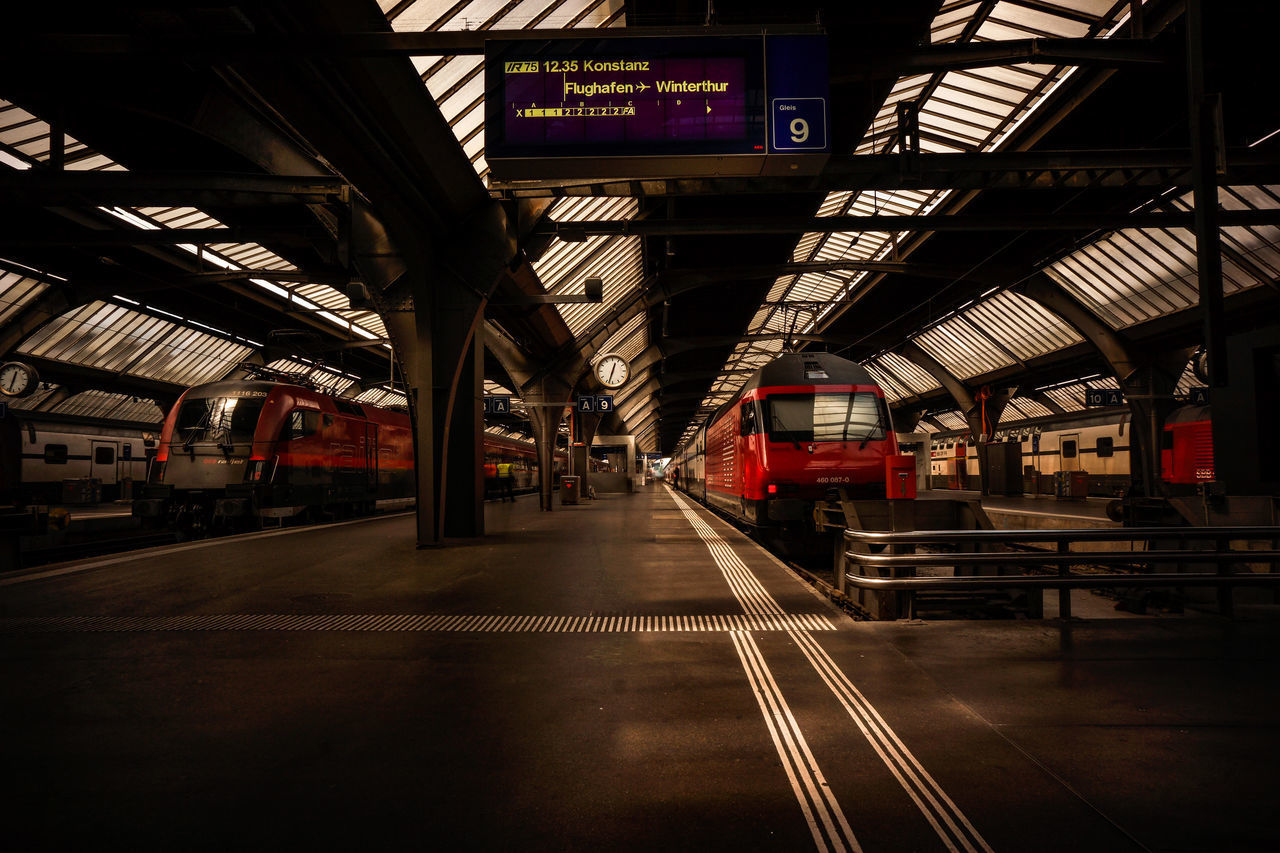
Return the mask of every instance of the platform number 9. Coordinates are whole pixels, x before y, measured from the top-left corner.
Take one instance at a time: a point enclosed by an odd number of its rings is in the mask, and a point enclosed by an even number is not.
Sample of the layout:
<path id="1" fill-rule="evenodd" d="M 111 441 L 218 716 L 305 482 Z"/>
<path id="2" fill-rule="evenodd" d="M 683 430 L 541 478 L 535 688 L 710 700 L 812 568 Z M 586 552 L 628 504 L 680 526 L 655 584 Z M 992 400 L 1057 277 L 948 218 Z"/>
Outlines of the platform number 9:
<path id="1" fill-rule="evenodd" d="M 802 118 L 795 118 L 790 123 L 791 141 L 795 143 L 802 143 L 807 141 L 810 132 L 808 122 Z"/>

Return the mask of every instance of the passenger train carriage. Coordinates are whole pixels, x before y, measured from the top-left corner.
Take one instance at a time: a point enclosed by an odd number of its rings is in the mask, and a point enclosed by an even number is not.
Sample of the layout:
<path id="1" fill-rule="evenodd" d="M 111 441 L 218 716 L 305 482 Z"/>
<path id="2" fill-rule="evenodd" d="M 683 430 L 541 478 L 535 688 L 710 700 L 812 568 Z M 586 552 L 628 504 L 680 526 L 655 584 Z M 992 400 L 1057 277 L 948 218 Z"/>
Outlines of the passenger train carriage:
<path id="1" fill-rule="evenodd" d="M 813 504 L 841 486 L 863 497 L 884 497 L 885 458 L 897 453 L 896 443 L 884 394 L 864 367 L 827 353 L 791 353 L 782 355 L 755 373 L 732 399 L 709 418 L 674 457 L 670 465 L 679 488 L 736 519 L 755 527 L 776 527 L 811 518 Z"/>
<path id="2" fill-rule="evenodd" d="M 109 501 L 124 497 L 126 483 L 145 483 L 149 462 L 156 452 L 158 429 L 154 426 L 46 413 L 13 411 L 0 420 L 0 503 L 18 505 L 58 503 L 62 501 L 64 480 L 91 478 L 101 484 L 100 500 Z"/>
<path id="3" fill-rule="evenodd" d="M 1024 493 L 1054 494 L 1053 478 L 1059 472 L 1080 472 L 1086 477 L 1088 495 L 1102 497 L 1121 496 L 1131 484 L 1131 461 L 1132 425 L 1128 412 L 1112 410 L 1033 419 L 1000 427 L 996 434 L 995 444 L 1018 443 Z M 1184 487 L 1214 480 L 1211 421 L 1208 406 L 1185 406 L 1170 413 L 1161 432 L 1161 479 L 1167 486 Z M 936 489 L 980 490 L 981 486 L 976 446 L 966 430 L 934 432 L 930 440 L 930 487 Z"/>

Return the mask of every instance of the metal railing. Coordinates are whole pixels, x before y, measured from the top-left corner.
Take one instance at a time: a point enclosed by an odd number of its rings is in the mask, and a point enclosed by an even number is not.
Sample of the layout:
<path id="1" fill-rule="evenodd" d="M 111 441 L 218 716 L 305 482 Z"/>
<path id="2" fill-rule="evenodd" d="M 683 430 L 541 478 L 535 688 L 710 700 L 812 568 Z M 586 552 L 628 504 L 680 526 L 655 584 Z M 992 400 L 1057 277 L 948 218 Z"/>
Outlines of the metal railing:
<path id="1" fill-rule="evenodd" d="M 1217 527 L 1183 528 L 1147 527 L 1143 528 L 1000 530 L 925 530 L 898 532 L 845 530 L 842 572 L 846 583 L 865 590 L 900 591 L 905 595 L 908 615 L 914 612 L 914 595 L 918 592 L 1058 588 L 1060 617 L 1071 618 L 1070 592 L 1071 588 L 1142 587 L 1216 587 L 1220 612 L 1225 616 L 1233 615 L 1232 589 L 1244 585 L 1280 587 L 1280 573 L 1275 573 L 1280 551 L 1274 548 L 1280 537 L 1280 527 Z M 1056 570 L 1056 574 L 999 574 L 914 577 L 916 568 L 951 567 L 959 570 L 993 566 Z M 1119 551 L 1072 551 L 1073 542 L 1175 542 L 1184 548 Z M 1134 566 L 1138 573 L 1086 574 L 1071 572 L 1072 566 Z M 1154 567 L 1171 564 L 1213 564 L 1214 572 L 1154 572 Z M 1054 549 L 980 551 L 984 547 L 1007 547 L 1012 544 L 1053 543 Z M 1272 550 L 1232 550 L 1231 541 L 1271 541 Z M 914 553 L 918 545 L 944 545 L 958 548 L 955 553 Z M 1240 563 L 1269 563 L 1268 573 L 1232 571 Z M 861 573 L 858 569 L 873 569 L 888 575 L 874 576 Z M 1184 547 L 1192 542 L 1203 544 L 1200 548 Z"/>

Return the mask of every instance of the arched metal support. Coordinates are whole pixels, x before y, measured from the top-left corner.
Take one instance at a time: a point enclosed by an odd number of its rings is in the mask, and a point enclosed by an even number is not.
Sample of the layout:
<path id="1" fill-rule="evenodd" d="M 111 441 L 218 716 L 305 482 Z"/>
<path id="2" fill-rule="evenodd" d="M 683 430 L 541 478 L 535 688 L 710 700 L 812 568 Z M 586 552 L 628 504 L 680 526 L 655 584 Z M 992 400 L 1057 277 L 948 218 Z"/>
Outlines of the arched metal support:
<path id="1" fill-rule="evenodd" d="M 507 373 L 517 394 L 528 408 L 530 421 L 533 430 L 539 473 L 540 508 L 544 511 L 553 510 L 553 466 L 555 447 L 561 424 L 564 420 L 567 408 L 564 404 L 569 400 L 572 388 L 564 380 L 554 376 L 539 376 L 540 370 L 516 344 L 491 325 L 486 325 L 484 337 L 485 346 Z"/>
<path id="2" fill-rule="evenodd" d="M 990 494 L 990 486 L 988 445 L 1004 410 L 1016 392 L 1017 388 L 1009 387 L 973 391 L 932 356 L 912 341 L 897 350 L 899 355 L 915 363 L 936 379 L 950 395 L 965 418 L 977 453 L 983 494 Z"/>
<path id="3" fill-rule="evenodd" d="M 1046 275 L 1037 273 L 1017 287 L 1020 293 L 1061 318 L 1093 345 L 1107 363 L 1120 385 L 1131 413 L 1134 428 L 1131 432 L 1139 452 L 1130 454 L 1132 479 L 1135 485 L 1140 483 L 1144 494 L 1151 497 L 1163 496 L 1160 475 L 1159 434 L 1169 413 L 1174 407 L 1173 393 L 1191 352 L 1191 347 L 1155 353 L 1136 350 L 1120 332 L 1114 330 Z"/>

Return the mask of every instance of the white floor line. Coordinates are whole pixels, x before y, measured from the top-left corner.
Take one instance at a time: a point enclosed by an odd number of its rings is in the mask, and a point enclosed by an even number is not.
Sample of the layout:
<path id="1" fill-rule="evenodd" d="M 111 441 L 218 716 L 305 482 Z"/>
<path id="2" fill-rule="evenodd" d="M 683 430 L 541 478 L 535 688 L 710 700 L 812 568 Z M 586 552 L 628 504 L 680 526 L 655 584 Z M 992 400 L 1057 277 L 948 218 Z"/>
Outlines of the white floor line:
<path id="1" fill-rule="evenodd" d="M 992 853 L 992 849 L 960 809 L 910 751 L 878 712 L 806 629 L 791 628 L 787 631 L 824 683 L 850 715 L 867 741 L 951 853 Z M 726 541 L 675 491 L 669 489 L 669 494 L 706 545 L 735 597 L 747 613 L 792 620 Z"/>

